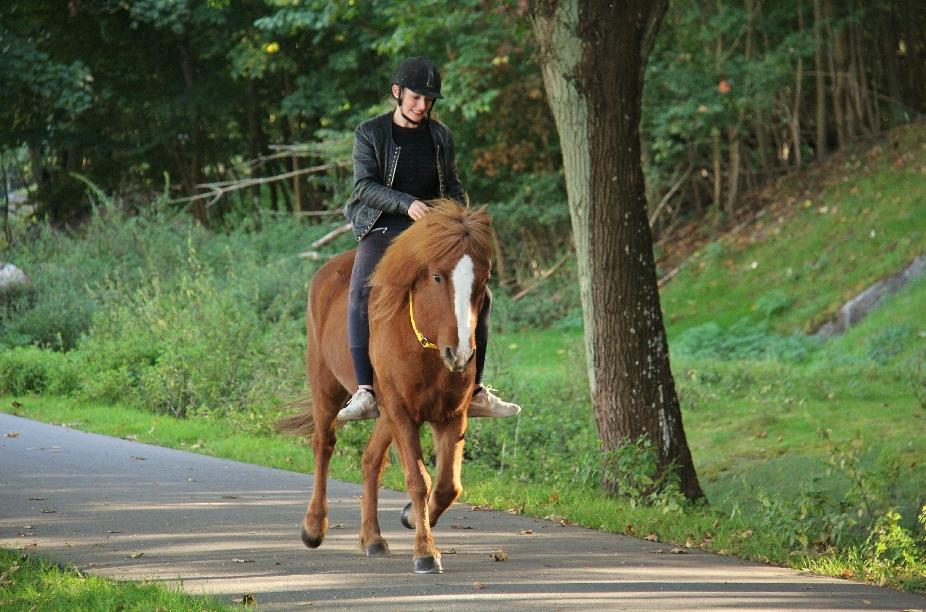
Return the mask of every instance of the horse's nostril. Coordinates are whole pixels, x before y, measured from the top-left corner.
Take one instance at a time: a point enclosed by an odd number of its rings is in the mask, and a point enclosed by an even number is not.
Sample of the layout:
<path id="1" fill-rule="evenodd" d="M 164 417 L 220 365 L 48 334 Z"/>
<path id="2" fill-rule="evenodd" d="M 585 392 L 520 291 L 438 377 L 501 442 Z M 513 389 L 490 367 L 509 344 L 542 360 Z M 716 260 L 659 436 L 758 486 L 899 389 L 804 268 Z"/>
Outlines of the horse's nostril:
<path id="1" fill-rule="evenodd" d="M 445 347 L 444 352 L 444 358 L 449 361 L 453 361 L 454 357 L 452 349 L 449 347 Z"/>

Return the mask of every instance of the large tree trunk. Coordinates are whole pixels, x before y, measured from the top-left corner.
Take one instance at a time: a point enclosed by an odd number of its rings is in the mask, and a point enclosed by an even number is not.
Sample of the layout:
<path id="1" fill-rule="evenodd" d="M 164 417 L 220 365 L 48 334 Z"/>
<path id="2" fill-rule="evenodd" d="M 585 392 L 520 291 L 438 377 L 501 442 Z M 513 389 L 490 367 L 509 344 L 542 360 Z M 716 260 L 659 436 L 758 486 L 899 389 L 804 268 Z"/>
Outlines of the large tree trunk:
<path id="1" fill-rule="evenodd" d="M 688 448 L 672 374 L 657 285 L 641 163 L 639 126 L 645 61 L 668 1 L 635 0 L 609 3 L 577 0 L 543 0 L 534 3 L 532 17 L 545 87 L 559 133 L 580 278 L 590 390 L 599 433 L 605 452 L 646 435 L 658 450 L 662 468 L 674 463 L 679 470 L 683 492 L 691 499 L 703 497 Z M 605 486 L 613 490 L 614 483 L 606 479 Z"/>

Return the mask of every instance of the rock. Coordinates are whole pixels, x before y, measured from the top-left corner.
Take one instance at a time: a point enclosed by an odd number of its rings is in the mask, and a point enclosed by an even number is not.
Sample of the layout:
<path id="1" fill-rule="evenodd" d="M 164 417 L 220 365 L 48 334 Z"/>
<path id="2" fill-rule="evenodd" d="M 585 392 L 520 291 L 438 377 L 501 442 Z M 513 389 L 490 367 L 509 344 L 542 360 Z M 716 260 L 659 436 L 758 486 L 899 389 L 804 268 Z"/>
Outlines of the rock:
<path id="1" fill-rule="evenodd" d="M 875 283 L 841 307 L 835 317 L 818 328 L 815 335 L 824 338 L 829 338 L 840 334 L 863 319 L 868 314 L 877 307 L 883 298 L 898 291 L 912 280 L 926 273 L 926 253 L 916 258 L 906 267 L 898 273 Z"/>
<path id="2" fill-rule="evenodd" d="M 0 262 L 0 292 L 4 292 L 19 285 L 26 285 L 30 283 L 30 280 L 22 270 L 13 264 L 4 262 Z"/>

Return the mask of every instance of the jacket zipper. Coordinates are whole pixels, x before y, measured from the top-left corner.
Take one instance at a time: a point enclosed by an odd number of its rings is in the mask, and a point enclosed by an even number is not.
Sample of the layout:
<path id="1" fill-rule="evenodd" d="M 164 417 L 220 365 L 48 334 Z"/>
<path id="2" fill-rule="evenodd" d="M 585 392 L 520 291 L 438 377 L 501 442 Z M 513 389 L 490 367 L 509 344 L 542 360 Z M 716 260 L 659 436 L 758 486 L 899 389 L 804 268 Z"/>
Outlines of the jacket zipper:
<path id="1" fill-rule="evenodd" d="M 439 144 L 435 143 L 436 155 L 436 165 L 438 174 L 439 182 L 439 191 L 441 197 L 447 197 L 445 190 L 444 180 L 441 162 L 440 148 Z"/>
<path id="2" fill-rule="evenodd" d="M 391 188 L 394 181 L 394 177 L 397 167 L 398 158 L 401 151 L 401 146 L 395 146 L 393 159 L 385 187 Z M 382 214 L 383 211 L 380 210 L 368 226 L 361 236 L 357 238 L 358 242 L 370 232 Z"/>

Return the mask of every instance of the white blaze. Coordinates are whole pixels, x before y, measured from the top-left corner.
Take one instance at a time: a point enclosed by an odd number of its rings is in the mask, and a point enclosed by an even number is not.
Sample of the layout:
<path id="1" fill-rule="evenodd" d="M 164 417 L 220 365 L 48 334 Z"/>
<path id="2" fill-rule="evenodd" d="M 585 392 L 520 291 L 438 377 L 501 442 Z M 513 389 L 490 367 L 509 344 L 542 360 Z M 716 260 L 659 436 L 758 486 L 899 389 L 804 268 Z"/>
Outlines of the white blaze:
<path id="1" fill-rule="evenodd" d="M 472 349 L 469 344 L 469 340 L 471 333 L 471 316 L 470 309 L 474 279 L 474 265 L 472 259 L 467 255 L 463 255 L 452 272 L 452 281 L 454 296 L 454 306 L 457 323 L 458 339 L 457 356 L 462 357 L 468 357 Z"/>

